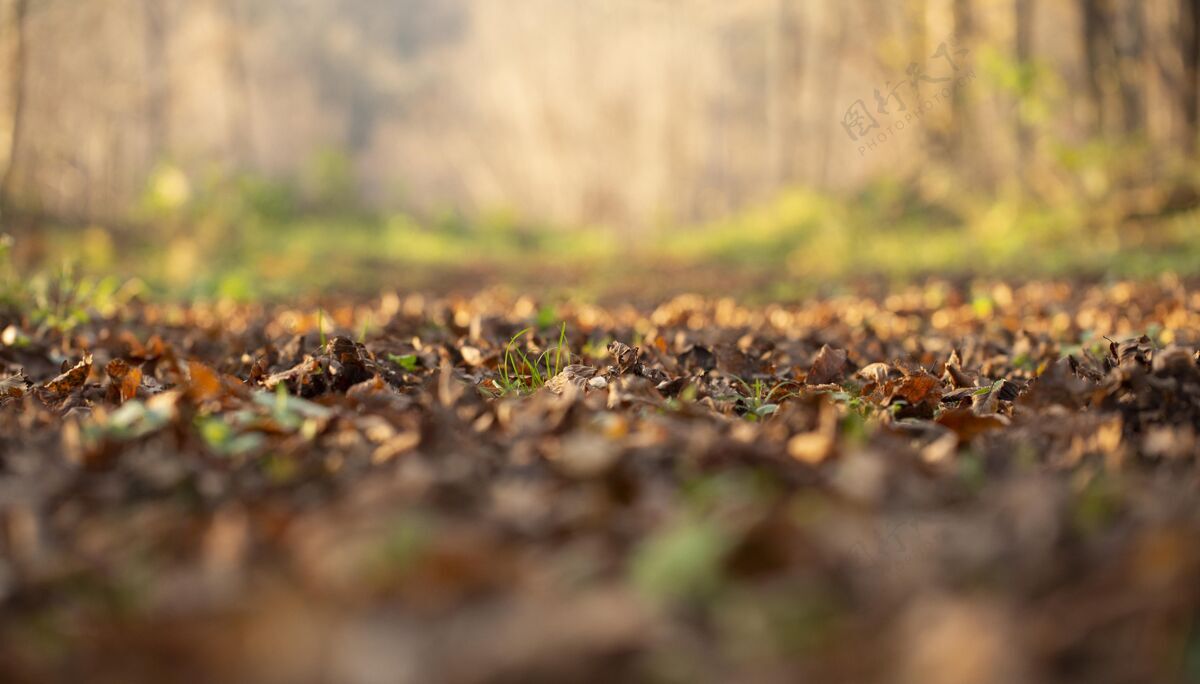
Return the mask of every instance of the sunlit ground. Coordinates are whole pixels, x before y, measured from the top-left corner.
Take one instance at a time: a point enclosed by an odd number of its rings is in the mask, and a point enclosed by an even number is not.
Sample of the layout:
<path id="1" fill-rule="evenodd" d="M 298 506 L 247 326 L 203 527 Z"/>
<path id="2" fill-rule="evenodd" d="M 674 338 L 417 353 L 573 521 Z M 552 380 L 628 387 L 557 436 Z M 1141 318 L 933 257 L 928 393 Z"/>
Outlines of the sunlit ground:
<path id="1" fill-rule="evenodd" d="M 566 228 L 527 223 L 500 211 L 470 221 L 451 213 L 436 217 L 274 207 L 260 198 L 184 203 L 146 214 L 145 223 L 125 226 L 47 226 L 11 245 L 7 268 L 10 287 L 56 278 L 107 280 L 103 288 L 127 287 L 150 297 L 258 299 L 320 294 L 371 294 L 394 289 L 468 290 L 495 283 L 583 297 L 654 298 L 678 292 L 737 293 L 752 299 L 790 299 L 867 279 L 901 282 L 932 275 L 1025 279 L 1041 277 L 1146 278 L 1169 272 L 1185 277 L 1200 272 L 1200 211 L 1193 209 L 1138 218 L 1128 208 L 1080 201 L 1051 205 L 1019 196 L 959 201 L 955 194 L 929 200 L 906 188 L 878 185 L 859 194 L 839 197 L 797 189 L 723 220 L 700 225 L 624 231 L 605 227 Z"/>

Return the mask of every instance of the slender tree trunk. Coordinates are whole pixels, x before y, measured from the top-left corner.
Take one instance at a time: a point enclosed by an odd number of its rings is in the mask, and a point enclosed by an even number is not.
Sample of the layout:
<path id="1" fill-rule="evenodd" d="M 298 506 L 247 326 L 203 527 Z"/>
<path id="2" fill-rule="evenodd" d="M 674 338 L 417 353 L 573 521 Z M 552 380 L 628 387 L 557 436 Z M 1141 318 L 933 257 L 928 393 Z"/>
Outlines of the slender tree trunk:
<path id="1" fill-rule="evenodd" d="M 965 97 L 961 89 L 956 89 L 952 103 L 955 156 L 962 159 L 965 146 L 971 132 L 970 114 Z M 959 44 L 970 44 L 974 30 L 974 20 L 971 0 L 955 0 L 952 8 L 955 36 Z"/>
<path id="2" fill-rule="evenodd" d="M 839 119 L 846 104 L 839 100 L 842 75 L 842 61 L 841 56 L 847 40 L 847 32 L 844 18 L 839 10 L 825 6 L 823 11 L 828 12 L 834 24 L 832 40 L 828 42 L 832 49 L 825 53 L 826 63 L 832 61 L 829 83 L 829 102 L 832 109 L 830 120 Z M 821 141 L 818 171 L 818 187 L 828 188 L 830 183 L 833 134 L 823 136 Z"/>
<path id="3" fill-rule="evenodd" d="M 766 130 L 766 166 L 765 173 L 767 185 L 773 190 L 781 184 L 783 173 L 783 100 L 786 91 L 784 63 L 785 35 L 787 16 L 786 0 L 776 0 L 774 9 L 769 16 L 765 42 L 766 60 L 766 69 L 764 107 L 764 122 Z"/>
<path id="4" fill-rule="evenodd" d="M 1031 0 L 1016 0 L 1014 7 L 1015 15 L 1015 44 L 1016 60 L 1019 68 L 1024 69 L 1031 63 L 1033 56 L 1032 52 L 1033 8 Z M 1032 133 L 1024 117 L 1022 104 L 1028 93 L 1019 91 L 1015 125 L 1017 148 L 1017 164 L 1020 177 L 1024 178 L 1023 172 L 1028 163 L 1032 144 Z"/>
<path id="5" fill-rule="evenodd" d="M 1190 153 L 1195 151 L 1197 146 L 1197 138 L 1200 133 L 1200 58 L 1200 0 L 1180 0 L 1180 48 L 1182 52 L 1183 70 L 1178 90 L 1183 120 L 1182 132 L 1185 149 Z"/>
<path id="6" fill-rule="evenodd" d="M 1109 118 L 1106 109 L 1106 89 L 1104 76 L 1109 63 L 1108 57 L 1111 53 L 1111 41 L 1108 27 L 1107 0 L 1080 0 L 1080 6 L 1083 17 L 1083 33 L 1082 37 L 1088 80 L 1088 89 L 1093 111 L 1093 136 L 1101 136 L 1107 131 Z"/>
<path id="7" fill-rule="evenodd" d="M 800 118 L 800 104 L 804 99 L 805 78 L 804 29 L 808 26 L 803 16 L 803 5 L 792 0 L 785 0 L 782 32 L 784 56 L 784 74 L 783 133 L 781 137 L 782 153 L 782 179 L 786 182 L 794 182 L 797 178 L 797 154 L 801 147 L 805 127 Z"/>
<path id="8" fill-rule="evenodd" d="M 1115 50 L 1116 68 L 1121 104 L 1123 131 L 1128 136 L 1144 133 L 1145 117 L 1143 102 L 1143 94 L 1138 84 L 1142 81 L 1144 50 L 1144 21 L 1142 13 L 1142 0 L 1124 0 L 1120 9 L 1120 20 L 1115 23 Z"/>
<path id="9" fill-rule="evenodd" d="M 929 68 L 930 51 L 930 42 L 928 34 L 927 7 L 927 0 L 909 0 L 909 23 L 911 30 L 909 41 L 909 51 L 911 63 L 915 64 L 922 70 Z M 917 126 L 914 130 L 914 135 L 918 138 L 923 149 L 928 150 L 931 142 L 935 140 L 937 133 L 931 126 L 931 119 L 927 119 L 923 125 Z M 920 107 L 922 102 L 918 101 L 915 106 Z"/>
<path id="10" fill-rule="evenodd" d="M 149 161 L 152 165 L 168 154 L 170 137 L 169 120 L 170 87 L 169 78 L 169 66 L 167 60 L 167 31 L 166 0 L 143 0 L 144 46 L 146 85 L 145 113 Z"/>
<path id="11" fill-rule="evenodd" d="M 7 100 L 4 111 L 0 111 L 0 218 L 9 213 L 15 202 L 12 191 L 14 172 L 23 132 L 24 107 L 26 91 L 27 51 L 26 21 L 28 14 L 28 0 L 0 0 L 0 28 L 4 53 L 0 58 L 5 65 L 0 66 L 0 85 L 7 81 L 8 90 L 3 97 Z"/>
<path id="12" fill-rule="evenodd" d="M 802 95 L 802 54 L 798 31 L 795 0 L 775 0 L 767 40 L 767 91 L 765 100 L 767 131 L 767 180 L 772 188 L 779 188 L 794 178 L 793 161 L 797 143 L 795 125 L 795 104 Z"/>
<path id="13" fill-rule="evenodd" d="M 245 164 L 256 166 L 257 158 L 253 129 L 253 110 L 250 78 L 243 47 L 243 32 L 242 9 L 239 0 L 219 0 L 224 16 L 227 33 L 225 37 L 225 64 L 230 84 L 227 90 L 230 106 L 228 128 L 231 162 L 238 166 Z"/>

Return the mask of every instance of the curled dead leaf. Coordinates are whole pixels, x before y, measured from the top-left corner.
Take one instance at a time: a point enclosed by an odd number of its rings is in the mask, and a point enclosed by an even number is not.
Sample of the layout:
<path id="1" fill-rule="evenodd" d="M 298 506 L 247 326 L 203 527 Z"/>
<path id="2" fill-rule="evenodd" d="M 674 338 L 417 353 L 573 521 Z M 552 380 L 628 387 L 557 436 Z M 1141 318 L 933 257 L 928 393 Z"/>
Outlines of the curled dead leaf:
<path id="1" fill-rule="evenodd" d="M 815 358 L 806 378 L 806 383 L 812 385 L 828 384 L 840 379 L 844 376 L 846 370 L 847 352 L 841 349 L 836 349 L 827 345 L 823 345 Z"/>
<path id="2" fill-rule="evenodd" d="M 962 362 L 958 351 L 954 350 L 945 364 L 945 370 L 942 378 L 954 389 L 960 389 L 974 387 L 976 383 L 973 377 L 962 369 Z"/>
<path id="3" fill-rule="evenodd" d="M 927 403 L 936 403 L 942 395 L 939 379 L 931 374 L 921 371 L 909 375 L 899 382 L 892 393 L 889 404 L 897 399 L 901 399 L 911 405 L 917 405 Z"/>
<path id="4" fill-rule="evenodd" d="M 327 384 L 324 380 L 322 369 L 318 360 L 309 356 L 292 368 L 273 374 L 265 378 L 262 382 L 263 387 L 269 390 L 273 390 L 282 382 L 291 394 L 304 397 L 311 397 L 321 393 Z"/>
<path id="5" fill-rule="evenodd" d="M 854 374 L 870 385 L 881 386 L 889 380 L 895 372 L 889 364 L 880 362 L 876 362 L 863 367 Z M 869 392 L 869 387 L 863 389 Z"/>
<path id="6" fill-rule="evenodd" d="M 21 371 L 19 371 L 7 377 L 0 378 L 0 404 L 11 399 L 21 399 L 26 393 L 30 385 L 29 381 Z"/>
<path id="7" fill-rule="evenodd" d="M 42 389 L 58 397 L 67 395 L 83 386 L 90 375 L 93 363 L 93 356 L 89 353 L 85 353 L 80 361 L 74 366 L 42 385 Z"/>
<path id="8" fill-rule="evenodd" d="M 573 385 L 581 389 L 588 387 L 601 390 L 606 385 L 592 385 L 591 380 L 599 380 L 603 381 L 603 377 L 597 377 L 597 370 L 589 366 L 578 364 L 571 364 L 547 381 L 544 386 L 547 391 L 556 394 L 562 394 L 567 385 Z"/>
<path id="9" fill-rule="evenodd" d="M 324 354 L 323 361 L 331 381 L 332 389 L 339 392 L 346 392 L 349 388 L 374 376 L 375 363 L 370 354 L 363 345 L 345 337 L 340 336 L 332 338 L 323 349 Z"/>
<path id="10" fill-rule="evenodd" d="M 125 360 L 117 358 L 107 364 L 105 370 L 109 380 L 109 385 L 105 396 L 110 403 L 121 404 L 135 397 L 142 380 L 142 372 L 139 367 L 130 365 Z"/>
<path id="11" fill-rule="evenodd" d="M 618 374 L 624 374 L 633 369 L 640 359 L 641 353 L 638 347 L 631 347 L 618 341 L 613 341 L 608 345 L 607 349 L 614 361 L 616 370 Z"/>

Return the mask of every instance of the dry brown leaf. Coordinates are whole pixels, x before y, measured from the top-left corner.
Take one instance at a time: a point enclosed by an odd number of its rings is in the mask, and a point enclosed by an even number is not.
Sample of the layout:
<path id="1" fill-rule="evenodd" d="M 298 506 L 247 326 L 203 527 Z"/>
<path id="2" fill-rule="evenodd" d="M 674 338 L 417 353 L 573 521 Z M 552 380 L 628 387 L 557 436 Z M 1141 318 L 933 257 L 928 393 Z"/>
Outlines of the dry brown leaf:
<path id="1" fill-rule="evenodd" d="M 876 362 L 863 367 L 855 374 L 869 384 L 873 384 L 877 386 L 883 385 L 892 375 L 894 371 L 890 365 L 882 362 Z"/>
<path id="2" fill-rule="evenodd" d="M 918 372 L 905 377 L 896 387 L 892 394 L 891 400 L 902 399 L 911 405 L 935 402 L 939 400 L 942 394 L 940 383 L 938 378 L 926 372 Z"/>
<path id="3" fill-rule="evenodd" d="M 944 411 L 937 417 L 936 422 L 950 429 L 957 435 L 960 442 L 965 443 L 970 442 L 980 435 L 992 430 L 1006 426 L 1009 422 L 1003 416 L 993 415 L 981 415 L 969 408 L 959 408 Z"/>
<path id="4" fill-rule="evenodd" d="M 188 394 L 195 401 L 204 401 L 217 398 L 222 394 L 222 385 L 217 373 L 201 362 L 192 360 L 188 362 L 188 366 L 190 379 L 188 387 Z"/>
<path id="5" fill-rule="evenodd" d="M 602 390 L 603 386 L 591 385 L 589 381 L 593 379 L 597 379 L 596 375 L 598 371 L 594 368 L 580 364 L 570 364 L 559 373 L 548 380 L 544 385 L 545 389 L 555 394 L 561 394 L 569 383 L 579 388 L 590 387 Z"/>
<path id="6" fill-rule="evenodd" d="M 846 369 L 847 357 L 847 351 L 840 349 L 836 349 L 824 344 L 815 358 L 806 378 L 806 384 L 819 385 L 832 383 L 843 377 Z"/>
<path id="7" fill-rule="evenodd" d="M 89 353 L 85 353 L 82 358 L 76 365 L 43 384 L 41 388 L 59 397 L 67 395 L 83 386 L 90 375 L 93 363 L 93 356 Z"/>
<path id="8" fill-rule="evenodd" d="M 136 366 L 132 366 L 124 360 L 118 358 L 111 361 L 105 366 L 105 372 L 109 379 L 109 385 L 105 396 L 110 403 L 121 404 L 135 397 L 138 389 L 141 384 L 143 375 L 141 369 Z"/>
<path id="9" fill-rule="evenodd" d="M 18 372 L 5 378 L 0 378 L 0 398 L 13 398 L 20 399 L 26 392 L 29 385 L 29 381 L 22 372 Z"/>
<path id="10" fill-rule="evenodd" d="M 613 341 L 608 346 L 608 351 L 614 362 L 618 374 L 624 374 L 633 368 L 639 361 L 641 354 L 639 347 L 631 347 L 618 341 Z"/>

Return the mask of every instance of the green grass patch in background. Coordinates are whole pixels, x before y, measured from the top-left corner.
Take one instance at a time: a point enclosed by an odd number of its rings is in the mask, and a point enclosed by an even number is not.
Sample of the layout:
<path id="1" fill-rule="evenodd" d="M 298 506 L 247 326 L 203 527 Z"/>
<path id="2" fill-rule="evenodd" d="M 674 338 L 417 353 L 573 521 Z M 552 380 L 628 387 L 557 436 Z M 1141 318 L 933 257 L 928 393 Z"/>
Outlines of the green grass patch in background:
<path id="1" fill-rule="evenodd" d="M 402 213 L 383 215 L 353 210 L 336 187 L 307 204 L 286 186 L 247 176 L 197 182 L 166 166 L 153 176 L 136 218 L 119 228 L 44 225 L 4 249 L 3 296 L 37 297 L 49 316 L 70 317 L 72 289 L 93 289 L 116 302 L 122 283 L 138 278 L 140 291 L 176 298 L 215 297 L 245 300 L 331 292 L 374 292 L 380 289 L 507 283 L 513 286 L 560 284 L 586 296 L 625 289 L 654 295 L 684 289 L 754 292 L 767 297 L 786 297 L 868 276 L 904 280 L 931 274 L 1021 278 L 1054 276 L 1149 277 L 1168 270 L 1185 276 L 1200 273 L 1200 210 L 1171 200 L 1172 192 L 1200 187 L 1190 166 L 1173 170 L 1170 181 L 1148 182 L 1128 159 L 1139 157 L 1096 144 L 1061 149 L 1033 187 L 1008 188 L 989 194 L 963 190 L 952 176 L 935 170 L 911 182 L 881 181 L 853 194 L 831 195 L 797 187 L 725 218 L 696 226 L 666 226 L 638 235 L 598 227 L 569 229 L 526 222 L 504 211 L 468 219 L 451 212 L 421 219 Z M 68 287 L 60 276 L 66 263 L 76 282 Z"/>

